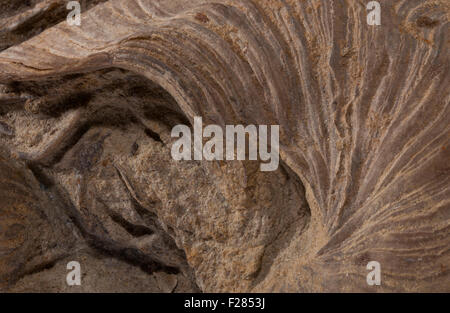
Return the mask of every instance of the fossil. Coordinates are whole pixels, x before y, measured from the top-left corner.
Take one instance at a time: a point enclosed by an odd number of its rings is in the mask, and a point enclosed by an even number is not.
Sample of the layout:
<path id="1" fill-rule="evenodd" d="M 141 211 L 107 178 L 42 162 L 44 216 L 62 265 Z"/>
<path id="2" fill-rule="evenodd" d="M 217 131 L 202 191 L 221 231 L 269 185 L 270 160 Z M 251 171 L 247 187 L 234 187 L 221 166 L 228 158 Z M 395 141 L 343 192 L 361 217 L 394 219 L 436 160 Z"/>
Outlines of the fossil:
<path id="1" fill-rule="evenodd" d="M 86 240 L 95 243 L 109 243 L 114 251 L 126 251 L 128 260 L 155 261 L 163 267 L 178 267 L 179 271 L 157 275 L 177 275 L 178 286 L 210 292 L 287 291 L 450 291 L 449 124 L 450 120 L 449 3 L 444 0 L 403 0 L 382 2 L 382 26 L 366 25 L 367 8 L 359 1 L 223 0 L 123 0 L 95 1 L 83 12 L 81 26 L 69 26 L 57 9 L 58 1 L 37 1 L 34 9 L 22 9 L 0 20 L 0 26 L 13 19 L 31 29 L 36 21 L 28 18 L 34 10 L 53 16 L 60 24 L 50 23 L 43 33 L 33 30 L 25 39 L 7 27 L 0 31 L 4 49 L 0 54 L 0 121 L 0 144 L 5 147 L 0 166 L 7 168 L 11 161 L 41 184 L 31 184 L 22 176 L 2 173 L 1 190 L 11 185 L 11 179 L 36 193 L 60 190 L 63 215 L 80 215 L 73 227 L 80 237 L 60 240 L 65 244 Z M 170 128 L 178 124 L 192 124 L 197 115 L 209 124 L 280 125 L 280 168 L 272 173 L 260 173 L 256 162 L 176 162 L 170 158 Z M 16 220 L 34 212 L 29 200 L 14 194 L 26 212 L 10 212 L 7 206 L 0 222 L 15 230 L 19 238 L 0 233 L 1 250 L 17 244 L 27 232 Z M 366 265 L 371 261 L 380 262 L 383 274 L 381 286 L 368 286 Z M 0 276 L 21 279 L 27 272 L 1 266 Z M 71 251 L 61 248 L 61 255 L 50 258 L 56 262 Z M 54 2 L 56 11 L 39 9 Z M 8 257 L 0 257 L 0 262 L 10 262 Z"/>

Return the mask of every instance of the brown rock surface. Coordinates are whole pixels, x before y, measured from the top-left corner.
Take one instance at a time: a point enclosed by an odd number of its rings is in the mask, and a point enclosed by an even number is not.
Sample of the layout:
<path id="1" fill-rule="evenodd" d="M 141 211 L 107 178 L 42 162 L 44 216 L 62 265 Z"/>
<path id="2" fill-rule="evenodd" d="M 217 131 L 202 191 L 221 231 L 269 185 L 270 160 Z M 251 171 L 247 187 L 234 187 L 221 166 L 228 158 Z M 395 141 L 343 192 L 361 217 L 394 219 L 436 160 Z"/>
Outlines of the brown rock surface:
<path id="1" fill-rule="evenodd" d="M 0 121 L 0 289 L 7 291 L 160 291 L 257 292 L 450 291 L 449 123 L 450 119 L 449 30 L 450 4 L 444 0 L 419 0 L 381 1 L 381 26 L 368 26 L 364 1 L 219 0 L 133 0 L 85 1 L 81 26 L 69 26 L 65 21 L 65 0 L 0 1 Z M 280 125 L 280 168 L 273 172 L 260 172 L 257 161 L 208 162 L 204 161 L 174 161 L 170 155 L 172 127 L 177 124 L 190 124 L 195 116 L 202 116 L 205 124 L 245 124 Z M 84 284 L 74 289 L 65 285 L 66 263 L 77 259 L 85 270 Z M 367 263 L 373 260 L 381 263 L 382 285 L 370 286 L 366 283 Z"/>

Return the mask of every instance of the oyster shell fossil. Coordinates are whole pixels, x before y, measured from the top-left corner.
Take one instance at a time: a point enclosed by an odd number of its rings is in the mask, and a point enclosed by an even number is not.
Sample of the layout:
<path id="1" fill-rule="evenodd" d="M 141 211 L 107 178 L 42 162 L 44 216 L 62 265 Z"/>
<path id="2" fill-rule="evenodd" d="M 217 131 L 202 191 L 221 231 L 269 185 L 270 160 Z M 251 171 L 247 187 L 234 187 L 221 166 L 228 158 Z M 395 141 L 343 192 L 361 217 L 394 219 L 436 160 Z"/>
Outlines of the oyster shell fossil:
<path id="1" fill-rule="evenodd" d="M 62 22 L 29 39 L 0 53 L 0 82 L 11 88 L 9 106 L 16 108 L 27 101 L 30 111 L 8 109 L 1 121 L 17 131 L 0 138 L 10 152 L 41 168 L 64 190 L 93 233 L 140 247 L 146 245 L 123 230 L 119 230 L 107 219 L 138 225 L 158 225 L 159 232 L 172 253 L 158 262 L 168 265 L 183 264 L 184 272 L 194 271 L 196 284 L 204 291 L 449 291 L 450 256 L 449 157 L 450 93 L 448 23 L 450 10 L 447 1 L 406 0 L 382 3 L 382 26 L 366 25 L 367 8 L 358 1 L 211 0 L 108 0 L 84 12 L 80 28 Z M 214 124 L 280 124 L 280 154 L 283 166 L 275 173 L 261 174 L 251 162 L 215 163 L 177 163 L 169 158 L 170 125 L 198 116 Z M 382 265 L 382 286 L 367 286 L 367 264 L 374 259 Z M 81 91 L 89 97 L 73 106 Z M 144 255 L 158 250 L 136 248 Z M 36 142 L 26 139 L 32 130 Z M 59 109 L 57 116 L 45 114 Z"/>

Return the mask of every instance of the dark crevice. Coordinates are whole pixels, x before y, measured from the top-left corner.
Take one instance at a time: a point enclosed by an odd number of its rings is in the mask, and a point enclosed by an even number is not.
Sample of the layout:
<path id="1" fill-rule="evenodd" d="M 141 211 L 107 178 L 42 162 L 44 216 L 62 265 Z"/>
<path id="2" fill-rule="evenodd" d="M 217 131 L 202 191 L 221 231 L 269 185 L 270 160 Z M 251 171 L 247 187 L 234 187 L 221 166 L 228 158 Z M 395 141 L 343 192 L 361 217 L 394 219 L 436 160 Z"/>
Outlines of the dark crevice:
<path id="1" fill-rule="evenodd" d="M 157 133 L 148 128 L 145 129 L 145 134 L 149 137 L 156 141 L 164 144 L 162 140 L 161 139 L 160 135 Z"/>
<path id="2" fill-rule="evenodd" d="M 105 255 L 116 258 L 134 266 L 137 266 L 145 272 L 152 275 L 154 272 L 161 271 L 171 274 L 177 274 L 181 271 L 176 267 L 168 266 L 162 263 L 153 256 L 148 255 L 133 247 L 123 246 L 105 238 L 101 238 L 98 236 L 88 232 L 85 232 L 85 237 L 90 247 L 95 249 Z"/>
<path id="3" fill-rule="evenodd" d="M 62 259 L 62 257 L 60 257 L 58 258 L 53 260 L 49 262 L 45 262 L 36 266 L 30 270 L 25 272 L 22 275 L 21 274 L 19 279 L 20 279 L 26 276 L 31 275 L 47 270 L 52 269 L 56 264 L 56 263 Z"/>
<path id="4" fill-rule="evenodd" d="M 140 237 L 148 235 L 151 235 L 155 233 L 153 229 L 144 225 L 136 225 L 131 223 L 124 218 L 119 214 L 108 207 L 108 205 L 103 202 L 103 200 L 97 198 L 97 202 L 98 200 L 103 206 L 112 220 L 126 230 L 128 233 L 134 237 Z"/>
<path id="5" fill-rule="evenodd" d="M 43 163 L 47 166 L 51 166 L 61 161 L 62 159 L 69 150 L 79 142 L 81 138 L 85 135 L 93 125 L 94 124 L 88 123 L 83 123 L 68 140 L 65 141 L 58 150 L 54 152 L 50 159 Z"/>
<path id="6" fill-rule="evenodd" d="M 90 92 L 85 92 L 83 91 L 75 93 L 61 96 L 62 97 L 55 98 L 49 101 L 50 105 L 45 106 L 40 109 L 40 113 L 53 118 L 57 118 L 61 116 L 65 112 L 87 105 L 92 98 L 93 98 L 93 94 Z"/>
<path id="7" fill-rule="evenodd" d="M 53 182 L 51 178 L 46 175 L 42 169 L 42 167 L 35 163 L 31 162 L 27 162 L 27 166 L 33 174 L 36 179 L 40 184 L 41 189 L 46 190 L 47 190 L 53 186 Z"/>

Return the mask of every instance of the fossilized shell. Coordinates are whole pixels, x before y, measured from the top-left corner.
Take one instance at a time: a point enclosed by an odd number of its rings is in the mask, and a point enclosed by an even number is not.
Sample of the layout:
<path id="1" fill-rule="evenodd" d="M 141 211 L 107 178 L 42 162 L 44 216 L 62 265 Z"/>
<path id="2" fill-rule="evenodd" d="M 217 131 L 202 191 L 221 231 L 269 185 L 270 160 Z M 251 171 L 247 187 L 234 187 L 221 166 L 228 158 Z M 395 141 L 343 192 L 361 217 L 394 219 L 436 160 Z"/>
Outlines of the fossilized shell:
<path id="1" fill-rule="evenodd" d="M 299 178 L 304 187 L 311 218 L 293 225 L 299 229 L 279 243 L 281 248 L 271 251 L 268 243 L 247 249 L 248 258 L 234 264 L 234 252 L 228 254 L 199 246 L 210 239 L 197 237 L 205 230 L 194 228 L 190 234 L 176 228 L 188 217 L 176 214 L 170 206 L 158 212 L 158 217 L 167 225 L 171 226 L 178 245 L 186 251 L 188 263 L 195 269 L 198 284 L 205 291 L 450 291 L 449 123 L 450 119 L 449 30 L 449 2 L 442 0 L 427 1 L 417 0 L 382 1 L 382 26 L 369 26 L 366 22 L 367 8 L 359 1 L 211 0 L 110 0 L 84 13 L 80 28 L 63 22 L 24 42 L 0 53 L 0 83 L 33 81 L 37 84 L 74 73 L 88 73 L 116 67 L 138 74 L 159 85 L 173 97 L 182 113 L 190 120 L 200 115 L 207 123 L 280 125 L 280 153 L 282 161 L 291 172 L 290 177 Z M 382 271 L 382 286 L 368 286 L 366 265 L 371 261 L 380 262 Z M 201 209 L 188 213 L 202 217 Z M 241 233 L 227 235 L 238 240 Z M 264 197 L 264 189 L 255 198 Z M 264 221 L 264 217 L 258 215 L 253 218 Z M 247 272 L 250 263 L 256 268 Z M 130 174 L 139 181 L 139 174 Z"/>

